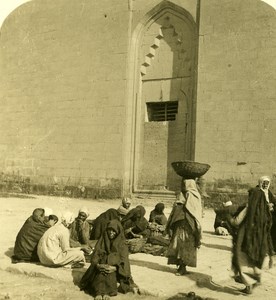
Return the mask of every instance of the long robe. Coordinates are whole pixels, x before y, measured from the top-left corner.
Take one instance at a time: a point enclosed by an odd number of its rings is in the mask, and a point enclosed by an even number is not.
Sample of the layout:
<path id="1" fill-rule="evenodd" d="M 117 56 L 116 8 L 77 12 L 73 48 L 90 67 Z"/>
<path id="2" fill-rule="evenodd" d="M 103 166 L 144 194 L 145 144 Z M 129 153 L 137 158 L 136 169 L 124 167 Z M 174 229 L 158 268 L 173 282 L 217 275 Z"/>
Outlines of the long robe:
<path id="1" fill-rule="evenodd" d="M 88 222 L 86 220 L 82 221 L 81 221 L 77 218 L 75 218 L 74 222 L 71 224 L 70 229 L 70 246 L 73 247 L 79 247 L 83 245 L 89 245 L 90 230 L 90 226 Z"/>
<path id="2" fill-rule="evenodd" d="M 176 202 L 169 217 L 167 225 L 167 232 L 172 232 L 172 235 L 167 253 L 168 260 L 168 264 L 184 265 L 187 266 L 196 267 L 197 263 L 197 249 L 200 245 L 201 235 L 201 225 L 200 223 L 202 210 L 201 203 L 201 198 L 196 186 L 195 180 L 189 179 L 185 181 L 186 190 L 185 199 L 181 193 L 182 199 Z"/>
<path id="3" fill-rule="evenodd" d="M 80 288 L 95 296 L 96 295 L 103 295 L 116 296 L 118 291 L 124 293 L 132 291 L 135 285 L 131 276 L 128 254 L 128 247 L 127 247 L 123 229 L 119 221 L 114 219 L 107 224 L 107 228 L 112 228 L 117 234 L 114 240 L 110 240 L 106 229 L 98 241 L 93 252 L 91 260 L 91 264 L 82 278 L 80 284 Z M 97 265 L 99 264 L 106 264 L 116 267 L 116 271 L 106 275 L 104 275 L 98 270 Z M 120 285 L 117 289 L 117 281 Z"/>
<path id="4" fill-rule="evenodd" d="M 26 261 L 39 261 L 37 254 L 37 246 L 40 239 L 43 235 L 51 226 L 47 224 L 42 220 L 44 219 L 39 217 L 34 214 L 27 219 L 18 233 L 16 239 L 14 249 L 14 255 L 16 259 Z"/>
<path id="5" fill-rule="evenodd" d="M 149 235 L 148 234 L 147 229 L 149 224 L 147 220 L 144 216 L 146 212 L 145 208 L 143 206 L 139 205 L 134 208 L 130 210 L 128 214 L 122 219 L 122 223 L 124 230 L 131 228 L 133 233 L 145 236 Z M 126 237 L 129 238 L 133 238 L 132 234 L 128 233 Z"/>
<path id="6" fill-rule="evenodd" d="M 59 224 L 52 227 L 47 231 L 43 235 L 39 242 L 37 251 L 39 258 L 40 262 L 44 265 L 49 266 L 62 266 L 70 263 L 81 262 L 85 262 L 85 258 L 83 252 L 78 248 L 71 248 L 69 242 L 69 229 L 65 227 L 62 223 Z"/>
<path id="7" fill-rule="evenodd" d="M 272 255 L 272 244 L 270 232 L 272 223 L 272 219 L 268 204 L 266 200 L 264 192 L 259 188 L 257 187 L 249 191 L 249 197 L 248 204 L 232 222 L 233 225 L 239 226 L 236 241 L 234 245 L 234 258 L 232 262 L 237 271 L 243 283 L 247 286 L 253 285 L 260 279 L 262 266 L 263 266 L 264 260 L 267 255 Z"/>
<path id="8" fill-rule="evenodd" d="M 178 204 L 174 207 L 168 222 L 168 228 L 172 231 L 172 235 L 168 249 L 167 254 L 168 260 L 168 264 L 172 264 L 179 265 L 182 263 L 187 266 L 196 267 L 197 263 L 197 248 L 199 244 L 200 240 L 199 236 L 197 232 L 196 224 L 194 218 L 190 215 L 182 204 Z"/>

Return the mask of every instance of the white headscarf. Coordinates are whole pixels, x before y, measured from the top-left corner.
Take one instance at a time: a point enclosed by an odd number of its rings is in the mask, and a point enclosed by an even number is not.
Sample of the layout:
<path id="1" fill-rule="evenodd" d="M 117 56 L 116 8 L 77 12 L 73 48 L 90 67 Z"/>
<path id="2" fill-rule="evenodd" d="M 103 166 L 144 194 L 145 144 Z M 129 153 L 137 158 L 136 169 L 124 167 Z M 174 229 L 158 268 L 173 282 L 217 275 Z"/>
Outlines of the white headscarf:
<path id="1" fill-rule="evenodd" d="M 226 207 L 232 206 L 233 204 L 231 200 L 228 201 L 224 202 L 223 201 L 223 206 Z"/>
<path id="2" fill-rule="evenodd" d="M 80 214 L 81 212 L 85 213 L 87 217 L 89 216 L 89 212 L 87 208 L 86 207 L 82 207 L 79 211 Z"/>
<path id="3" fill-rule="evenodd" d="M 269 202 L 269 197 L 268 192 L 270 185 L 270 183 L 271 181 L 269 176 L 263 176 L 259 178 L 259 188 L 264 192 L 265 196 L 267 202 Z M 262 186 L 262 185 L 264 181 L 268 181 L 269 182 L 267 188 L 264 189 Z"/>
<path id="4" fill-rule="evenodd" d="M 186 205 L 185 205 L 187 209 L 196 219 L 199 224 L 201 223 L 202 213 L 201 197 L 199 192 L 198 191 L 195 180 L 191 179 L 186 179 L 185 181 L 184 179 L 185 189 L 187 193 L 186 199 Z"/>
<path id="5" fill-rule="evenodd" d="M 63 213 L 62 212 L 61 220 L 63 224 L 64 222 L 66 226 L 70 225 L 74 220 L 74 214 L 72 212 L 68 211 L 67 211 Z"/>
<path id="6" fill-rule="evenodd" d="M 178 195 L 177 193 L 177 198 L 175 202 L 175 203 L 184 204 L 185 204 L 186 200 L 182 192 L 181 191 Z"/>

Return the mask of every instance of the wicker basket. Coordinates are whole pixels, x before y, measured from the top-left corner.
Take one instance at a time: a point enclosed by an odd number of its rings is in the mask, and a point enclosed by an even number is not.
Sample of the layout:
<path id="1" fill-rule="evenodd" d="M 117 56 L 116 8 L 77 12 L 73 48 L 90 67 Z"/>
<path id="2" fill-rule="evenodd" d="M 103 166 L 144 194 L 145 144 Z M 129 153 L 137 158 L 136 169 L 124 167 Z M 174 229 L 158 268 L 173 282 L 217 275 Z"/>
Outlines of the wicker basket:
<path id="1" fill-rule="evenodd" d="M 179 162 L 174 162 L 171 164 L 175 172 L 180 176 L 187 179 L 194 179 L 204 175 L 209 169 L 210 167 L 210 165 L 203 163 L 196 162 L 192 161 L 177 161 Z"/>

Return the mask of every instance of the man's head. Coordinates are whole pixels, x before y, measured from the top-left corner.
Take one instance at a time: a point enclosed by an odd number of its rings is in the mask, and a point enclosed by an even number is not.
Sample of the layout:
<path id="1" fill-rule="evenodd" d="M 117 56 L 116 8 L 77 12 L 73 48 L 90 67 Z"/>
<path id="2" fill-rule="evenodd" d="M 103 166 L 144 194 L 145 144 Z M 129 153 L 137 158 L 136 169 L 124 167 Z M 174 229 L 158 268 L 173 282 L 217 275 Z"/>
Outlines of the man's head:
<path id="1" fill-rule="evenodd" d="M 51 214 L 50 216 L 49 214 L 48 221 L 47 223 L 51 226 L 51 227 L 55 225 L 58 221 L 58 217 L 55 215 Z"/>
<path id="2" fill-rule="evenodd" d="M 129 208 L 131 204 L 131 202 L 130 198 L 126 197 L 122 199 L 122 206 L 127 209 L 129 209 Z"/>
<path id="3" fill-rule="evenodd" d="M 82 207 L 79 211 L 78 216 L 77 218 L 82 221 L 84 221 L 88 218 L 89 214 L 88 209 L 86 207 Z"/>
<path id="4" fill-rule="evenodd" d="M 270 185 L 270 178 L 267 176 L 262 176 L 259 180 L 259 187 L 264 190 L 268 190 Z"/>

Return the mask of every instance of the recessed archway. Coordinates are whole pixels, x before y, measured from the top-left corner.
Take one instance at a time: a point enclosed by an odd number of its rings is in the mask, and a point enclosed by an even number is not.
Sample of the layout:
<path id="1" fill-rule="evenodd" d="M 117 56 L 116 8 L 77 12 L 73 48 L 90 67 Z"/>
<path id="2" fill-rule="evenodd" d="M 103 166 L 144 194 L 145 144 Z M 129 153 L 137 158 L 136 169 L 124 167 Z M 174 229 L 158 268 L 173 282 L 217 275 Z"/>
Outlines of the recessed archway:
<path id="1" fill-rule="evenodd" d="M 197 26 L 192 16 L 184 9 L 168 1 L 164 1 L 150 11 L 138 25 L 132 37 L 132 54 L 130 60 L 130 94 L 128 107 L 132 120 L 132 126 L 130 144 L 130 175 L 129 181 L 133 192 L 163 192 L 175 190 L 179 187 L 179 180 L 171 167 L 171 162 L 177 160 L 192 159 L 194 154 L 194 131 L 196 75 L 198 42 L 197 37 Z M 161 120 L 151 119 L 150 115 L 155 112 L 150 109 L 155 104 L 161 106 Z M 171 104 L 174 104 L 173 108 L 172 117 L 166 118 L 171 111 Z"/>

